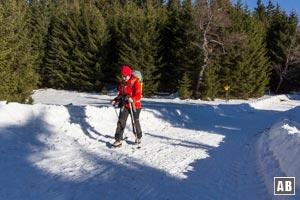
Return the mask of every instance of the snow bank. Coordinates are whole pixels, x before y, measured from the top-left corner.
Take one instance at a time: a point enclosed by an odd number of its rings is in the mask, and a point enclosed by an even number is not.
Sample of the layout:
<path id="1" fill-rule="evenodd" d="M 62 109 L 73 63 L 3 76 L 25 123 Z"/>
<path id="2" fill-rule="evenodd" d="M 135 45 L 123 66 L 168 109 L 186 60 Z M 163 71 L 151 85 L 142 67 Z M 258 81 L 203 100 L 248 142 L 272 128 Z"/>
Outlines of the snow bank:
<path id="1" fill-rule="evenodd" d="M 281 102 L 289 100 L 289 98 L 285 95 L 277 95 L 275 96 L 265 96 L 262 98 L 256 100 L 251 103 L 250 102 L 250 106 L 254 107 L 255 109 L 264 110 L 272 110 L 277 109 L 279 108 L 273 105 Z"/>
<path id="2" fill-rule="evenodd" d="M 273 195 L 274 188 L 273 187 L 273 178 L 282 176 L 285 177 L 296 177 L 296 191 L 300 189 L 299 179 L 300 177 L 300 164 L 299 160 L 300 150 L 299 146 L 300 144 L 300 124 L 295 120 L 299 119 L 299 106 L 292 111 L 287 113 L 286 117 L 280 120 L 271 127 L 269 131 L 266 131 L 261 137 L 258 142 L 258 148 L 257 148 L 259 168 L 262 175 L 267 186 L 268 191 L 270 195 Z"/>
<path id="3" fill-rule="evenodd" d="M 274 157 L 278 162 L 281 170 L 288 176 L 293 176 L 300 177 L 300 163 L 297 163 L 298 157 L 300 154 L 300 148 L 298 148 L 300 144 L 299 130 L 294 126 L 300 127 L 297 123 L 286 119 L 276 124 L 271 128 L 269 136 L 270 143 L 269 147 L 271 152 L 273 152 Z"/>

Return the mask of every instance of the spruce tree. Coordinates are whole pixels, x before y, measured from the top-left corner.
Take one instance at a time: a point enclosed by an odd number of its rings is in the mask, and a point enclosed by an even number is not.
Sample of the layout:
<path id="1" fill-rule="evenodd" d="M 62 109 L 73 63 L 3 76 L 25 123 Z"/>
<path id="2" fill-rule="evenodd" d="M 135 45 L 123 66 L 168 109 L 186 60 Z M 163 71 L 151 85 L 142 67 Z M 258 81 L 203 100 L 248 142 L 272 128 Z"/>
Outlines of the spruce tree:
<path id="1" fill-rule="evenodd" d="M 195 23 L 195 10 L 192 4 L 191 0 L 184 0 L 182 3 L 181 15 L 182 23 L 182 29 L 184 30 L 184 34 L 181 36 L 182 40 L 182 43 L 186 45 L 182 48 L 181 60 L 182 64 L 180 70 L 180 74 L 185 74 L 185 72 L 189 72 L 189 78 L 191 81 L 191 85 L 194 92 L 195 92 L 197 83 L 197 77 L 198 79 L 197 73 L 198 71 L 197 66 L 198 64 L 201 60 L 201 50 L 192 43 L 197 39 L 198 32 L 195 32 L 196 28 Z"/>
<path id="2" fill-rule="evenodd" d="M 257 0 L 257 6 L 254 10 L 254 14 L 258 16 L 256 17 L 261 21 L 263 21 L 267 19 L 266 7 L 263 5 L 262 0 Z"/>
<path id="3" fill-rule="evenodd" d="M 0 36 L 1 40 L 0 51 L 0 100 L 26 102 L 31 93 L 36 87 L 38 79 L 38 75 L 34 66 L 34 58 L 31 46 L 31 41 L 29 37 L 29 31 L 26 25 L 28 24 L 28 9 L 25 1 L 9 0 L 0 2 Z"/>
<path id="4" fill-rule="evenodd" d="M 207 68 L 205 71 L 204 76 L 204 80 L 199 89 L 200 90 L 196 90 L 195 94 L 196 94 L 195 98 L 200 98 L 204 100 L 213 100 L 218 97 L 222 98 L 223 97 L 222 93 L 223 87 L 219 74 L 220 69 L 223 65 L 224 59 L 219 59 L 220 55 L 216 55 L 212 57 L 211 62 L 208 63 Z"/>
<path id="5" fill-rule="evenodd" d="M 291 60 L 290 60 L 292 53 L 297 47 L 298 44 L 293 40 L 297 34 L 295 34 L 297 30 L 297 20 L 292 20 L 287 16 L 285 12 L 281 11 L 280 7 L 278 5 L 272 17 L 271 23 L 267 33 L 267 40 L 268 54 L 270 58 L 272 66 L 272 73 L 270 86 L 271 90 L 277 93 L 288 92 L 289 88 L 289 78 L 288 76 L 291 65 Z"/>
<path id="6" fill-rule="evenodd" d="M 39 74 L 41 74 L 42 70 L 42 68 L 45 56 L 47 37 L 49 26 L 50 25 L 51 11 L 52 3 L 47 0 L 32 0 L 28 2 L 28 4 L 30 13 L 29 14 L 28 29 L 29 27 L 29 35 L 32 41 L 33 55 L 35 55 L 35 60 L 34 64 L 38 70 Z"/>
<path id="7" fill-rule="evenodd" d="M 228 37 L 234 39 L 231 45 L 227 46 L 227 50 L 222 59 L 223 61 L 223 65 L 220 69 L 220 78 L 222 86 L 230 85 L 231 97 L 238 98 L 243 98 L 258 97 L 263 95 L 266 89 L 269 79 L 269 73 L 270 69 L 266 52 L 264 41 L 264 28 L 262 24 L 258 23 L 254 17 L 247 15 L 239 10 L 233 10 L 232 17 L 233 15 L 233 25 L 228 33 Z M 223 96 L 225 92 L 223 89 Z"/>
<path id="8" fill-rule="evenodd" d="M 108 30 L 108 26 L 106 21 L 103 16 L 101 11 L 93 5 L 84 4 L 82 11 L 82 18 L 83 18 L 82 22 L 84 23 L 80 32 L 84 33 L 84 41 L 83 39 L 84 46 L 83 50 L 87 61 L 88 66 L 93 74 L 88 74 L 90 77 L 90 81 L 92 85 L 91 90 L 98 91 L 107 85 L 106 79 L 112 75 L 111 68 L 107 61 L 108 54 L 107 52 L 108 44 L 110 40 L 110 36 Z"/>
<path id="9" fill-rule="evenodd" d="M 299 24 L 299 20 L 295 12 L 291 12 L 289 19 L 290 23 L 295 25 L 296 26 L 291 26 L 291 33 L 292 33 L 290 37 L 291 41 L 291 43 L 290 47 L 287 52 L 288 52 L 288 63 L 289 67 L 287 76 L 288 82 L 285 86 L 288 90 L 289 92 L 300 91 L 300 26 L 296 24 Z"/>
<path id="10" fill-rule="evenodd" d="M 159 54 L 162 56 L 160 74 L 161 72 L 161 82 L 159 88 L 166 92 L 176 92 L 179 80 L 180 80 L 183 67 L 182 57 L 184 53 L 184 49 L 186 45 L 183 40 L 185 37 L 185 31 L 183 28 L 183 22 L 181 16 L 181 8 L 179 0 L 172 0 L 168 2 L 167 9 L 167 20 L 164 26 L 160 35 L 161 39 L 160 40 L 160 50 Z"/>
<path id="11" fill-rule="evenodd" d="M 67 17 L 64 13 L 57 9 L 55 13 L 51 18 L 50 22 L 50 26 L 48 34 L 47 46 L 46 50 L 45 61 L 42 69 L 43 83 L 44 87 L 50 87 L 58 89 L 68 89 L 64 87 L 70 82 L 67 78 L 70 73 L 70 67 L 67 63 L 68 59 L 66 61 L 65 56 L 69 54 L 64 50 L 63 42 L 64 44 L 63 37 L 63 33 L 66 27 L 65 21 L 67 21 Z"/>
<path id="12" fill-rule="evenodd" d="M 146 8 L 142 9 L 133 4 L 129 4 L 124 6 L 123 10 L 118 16 L 115 22 L 114 27 L 116 34 L 116 42 L 118 54 L 118 66 L 119 70 L 123 65 L 129 65 L 133 69 L 141 70 L 144 74 L 145 82 L 143 88 L 143 96 L 149 96 L 155 93 L 157 89 L 157 77 L 155 76 L 157 52 L 158 45 L 157 42 L 158 35 L 156 22 L 158 18 L 151 4 L 147 4 Z"/>
<path id="13" fill-rule="evenodd" d="M 186 71 L 179 82 L 178 90 L 179 96 L 182 99 L 188 99 L 192 97 L 192 93 L 191 88 L 192 82 L 190 78 L 190 74 L 189 76 L 187 72 Z"/>
<path id="14" fill-rule="evenodd" d="M 60 89 L 67 89 L 85 91 L 100 91 L 104 85 L 104 76 L 102 71 L 106 66 L 106 49 L 109 38 L 106 23 L 100 12 L 94 4 L 86 3 L 83 1 L 81 2 L 70 3 L 66 9 L 66 12 L 62 12 L 58 8 L 58 15 L 52 18 L 49 46 L 46 58 L 46 63 L 44 71 L 44 75 L 47 81 L 46 84 L 50 87 L 54 87 Z"/>
<path id="15" fill-rule="evenodd" d="M 106 54 L 105 49 L 109 38 L 108 36 L 106 24 L 100 12 L 93 4 L 89 4 L 82 2 L 79 10 L 74 12 L 71 16 L 68 31 L 65 39 L 70 41 L 71 51 L 70 53 L 71 57 L 70 61 L 71 65 L 70 84 L 72 84 L 75 89 L 85 91 L 100 91 L 102 87 L 104 87 L 103 79 L 104 77 L 102 70 L 106 67 Z"/>

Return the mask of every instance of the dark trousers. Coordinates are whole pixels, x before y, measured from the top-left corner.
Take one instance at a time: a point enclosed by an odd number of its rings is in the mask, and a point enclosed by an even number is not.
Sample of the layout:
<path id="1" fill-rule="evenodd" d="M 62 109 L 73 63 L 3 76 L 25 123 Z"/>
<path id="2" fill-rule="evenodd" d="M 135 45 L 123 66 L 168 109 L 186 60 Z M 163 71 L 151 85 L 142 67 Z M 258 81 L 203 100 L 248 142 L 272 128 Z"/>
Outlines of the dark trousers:
<path id="1" fill-rule="evenodd" d="M 115 134 L 115 140 L 121 140 L 123 139 L 123 135 L 126 124 L 127 119 L 130 114 L 130 109 L 125 107 L 123 107 L 120 109 L 119 118 L 117 124 L 117 126 Z M 136 130 L 136 134 L 138 138 L 141 138 L 142 136 L 141 125 L 140 127 L 139 117 L 141 110 L 142 109 L 136 109 L 136 111 L 133 110 L 133 116 L 135 124 Z"/>

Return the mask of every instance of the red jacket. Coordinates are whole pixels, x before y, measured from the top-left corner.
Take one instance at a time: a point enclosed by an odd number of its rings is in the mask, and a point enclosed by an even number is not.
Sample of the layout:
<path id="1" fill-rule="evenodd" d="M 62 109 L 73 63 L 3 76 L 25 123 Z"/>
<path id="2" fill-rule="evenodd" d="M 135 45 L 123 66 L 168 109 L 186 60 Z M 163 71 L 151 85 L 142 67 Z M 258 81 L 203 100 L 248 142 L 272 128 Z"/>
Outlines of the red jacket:
<path id="1" fill-rule="evenodd" d="M 118 90 L 119 92 L 117 97 L 116 97 L 117 99 L 123 96 L 129 95 L 132 98 L 134 102 L 135 108 L 140 109 L 141 107 L 141 101 L 142 93 L 141 84 L 137 79 L 136 77 L 132 76 L 131 77 L 127 82 L 122 81 L 120 84 L 119 83 Z M 127 103 L 126 102 L 125 107 L 129 108 L 129 104 Z"/>

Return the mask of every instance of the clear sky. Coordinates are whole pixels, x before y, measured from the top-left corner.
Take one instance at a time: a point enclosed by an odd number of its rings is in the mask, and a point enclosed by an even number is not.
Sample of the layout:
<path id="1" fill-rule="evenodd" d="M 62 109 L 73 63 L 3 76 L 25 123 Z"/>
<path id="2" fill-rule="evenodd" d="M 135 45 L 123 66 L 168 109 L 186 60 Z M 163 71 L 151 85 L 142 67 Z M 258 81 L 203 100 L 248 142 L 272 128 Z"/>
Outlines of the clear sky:
<path id="1" fill-rule="evenodd" d="M 281 9 L 285 10 L 288 15 L 293 9 L 295 10 L 297 15 L 300 16 L 300 0 L 272 0 L 273 3 L 276 7 L 277 3 L 280 5 Z M 248 5 L 250 10 L 254 10 L 252 9 L 256 7 L 257 0 L 242 0 L 243 5 L 244 4 L 248 3 L 246 4 Z M 268 0 L 262 0 L 262 2 L 266 7 L 268 4 Z M 232 0 L 233 4 L 234 3 L 238 0 Z"/>

